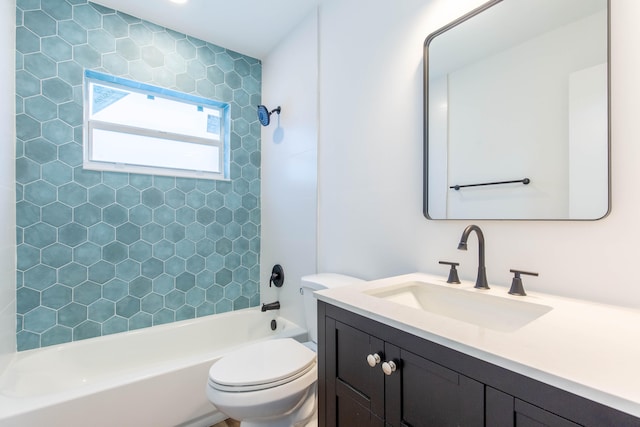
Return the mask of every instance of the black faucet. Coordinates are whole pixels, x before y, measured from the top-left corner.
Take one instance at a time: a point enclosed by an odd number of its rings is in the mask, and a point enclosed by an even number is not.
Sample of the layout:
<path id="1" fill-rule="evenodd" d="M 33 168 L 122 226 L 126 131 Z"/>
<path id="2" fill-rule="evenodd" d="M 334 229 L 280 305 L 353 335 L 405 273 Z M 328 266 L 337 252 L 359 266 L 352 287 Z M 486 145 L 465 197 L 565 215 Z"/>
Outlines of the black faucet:
<path id="1" fill-rule="evenodd" d="M 276 301 L 271 303 L 265 304 L 263 302 L 261 309 L 262 312 L 265 312 L 269 310 L 273 310 L 280 309 L 280 305 L 279 301 Z"/>
<path id="2" fill-rule="evenodd" d="M 463 250 L 467 250 L 467 240 L 471 232 L 475 231 L 478 237 L 479 249 L 479 261 L 478 272 L 475 286 L 473 287 L 480 289 L 489 289 L 486 275 L 485 258 L 485 252 L 484 237 L 480 228 L 476 225 L 469 225 L 464 230 L 457 249 Z"/>

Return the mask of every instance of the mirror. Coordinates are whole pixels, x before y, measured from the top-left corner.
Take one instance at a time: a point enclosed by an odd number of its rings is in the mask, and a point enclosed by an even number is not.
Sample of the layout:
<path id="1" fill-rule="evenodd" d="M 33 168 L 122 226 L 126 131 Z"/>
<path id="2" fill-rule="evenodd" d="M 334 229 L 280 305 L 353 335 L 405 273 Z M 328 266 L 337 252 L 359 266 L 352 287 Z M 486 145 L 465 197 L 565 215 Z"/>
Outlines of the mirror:
<path id="1" fill-rule="evenodd" d="M 425 40 L 425 113 L 424 214 L 429 219 L 487 219 L 594 220 L 606 216 L 609 211 L 609 138 L 608 0 L 493 0 L 432 34 Z"/>

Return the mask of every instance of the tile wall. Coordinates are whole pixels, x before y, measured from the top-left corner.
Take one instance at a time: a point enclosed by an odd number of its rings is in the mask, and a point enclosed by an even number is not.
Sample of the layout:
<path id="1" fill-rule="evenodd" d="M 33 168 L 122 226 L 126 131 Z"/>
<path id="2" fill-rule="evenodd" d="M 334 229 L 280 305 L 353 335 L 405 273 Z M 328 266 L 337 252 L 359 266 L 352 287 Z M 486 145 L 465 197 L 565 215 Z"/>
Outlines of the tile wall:
<path id="1" fill-rule="evenodd" d="M 16 61 L 17 335 L 19 351 L 259 305 L 260 187 L 260 130 L 254 107 L 261 102 L 261 63 L 257 60 L 82 0 L 17 0 Z M 82 169 L 82 81 L 84 68 L 100 71 L 225 102 L 231 103 L 231 182 L 92 171 Z"/>

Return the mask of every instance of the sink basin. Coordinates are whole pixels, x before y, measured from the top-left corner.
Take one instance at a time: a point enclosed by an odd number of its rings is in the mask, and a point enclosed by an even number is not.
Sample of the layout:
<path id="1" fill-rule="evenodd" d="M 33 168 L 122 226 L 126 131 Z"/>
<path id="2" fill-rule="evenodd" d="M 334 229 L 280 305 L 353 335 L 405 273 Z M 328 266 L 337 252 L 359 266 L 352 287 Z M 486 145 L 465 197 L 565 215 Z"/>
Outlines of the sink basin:
<path id="1" fill-rule="evenodd" d="M 412 281 L 378 289 L 366 290 L 364 293 L 384 300 L 485 328 L 503 332 L 512 332 L 522 327 L 550 311 L 552 307 L 536 303 L 488 294 L 483 291 L 459 289 L 447 286 L 438 285 L 426 282 Z"/>

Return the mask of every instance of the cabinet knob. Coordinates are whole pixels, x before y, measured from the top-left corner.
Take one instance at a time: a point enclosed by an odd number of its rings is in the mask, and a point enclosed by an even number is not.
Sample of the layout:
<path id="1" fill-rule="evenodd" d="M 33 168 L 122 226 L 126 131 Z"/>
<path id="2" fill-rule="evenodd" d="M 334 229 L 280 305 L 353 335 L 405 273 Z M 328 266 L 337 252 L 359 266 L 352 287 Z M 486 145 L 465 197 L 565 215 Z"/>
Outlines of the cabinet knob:
<path id="1" fill-rule="evenodd" d="M 367 362 L 370 367 L 374 367 L 381 362 L 381 358 L 379 354 L 375 353 L 377 354 L 369 354 L 367 357 Z"/>
<path id="2" fill-rule="evenodd" d="M 397 367 L 394 361 L 389 361 L 382 363 L 382 369 L 385 374 L 389 376 L 390 375 L 394 372 L 396 371 Z"/>

